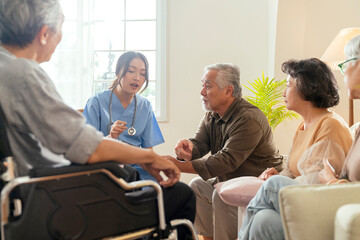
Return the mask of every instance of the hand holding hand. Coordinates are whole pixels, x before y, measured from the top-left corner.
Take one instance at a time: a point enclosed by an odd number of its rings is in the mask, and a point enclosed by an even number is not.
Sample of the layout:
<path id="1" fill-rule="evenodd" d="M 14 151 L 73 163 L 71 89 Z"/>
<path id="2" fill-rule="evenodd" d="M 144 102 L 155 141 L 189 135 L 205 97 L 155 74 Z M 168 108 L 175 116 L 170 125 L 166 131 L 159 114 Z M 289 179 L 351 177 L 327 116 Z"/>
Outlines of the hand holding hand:
<path id="1" fill-rule="evenodd" d="M 279 174 L 277 170 L 274 168 L 267 168 L 258 178 L 265 181 L 266 180 L 272 176 L 274 175 L 278 175 Z"/>
<path id="2" fill-rule="evenodd" d="M 124 132 L 127 128 L 126 126 L 127 122 L 118 120 L 114 122 L 111 127 L 109 136 L 112 138 L 117 139 L 120 134 Z"/>
<path id="3" fill-rule="evenodd" d="M 319 182 L 322 183 L 328 183 L 329 181 L 337 179 L 337 177 L 334 169 L 329 162 L 328 159 L 324 158 L 322 161 L 324 167 L 323 168 L 319 173 Z"/>
<path id="4" fill-rule="evenodd" d="M 154 162 L 146 164 L 143 164 L 142 167 L 152 175 L 158 181 L 160 185 L 164 187 L 168 187 L 172 186 L 177 182 L 179 181 L 180 175 L 180 171 L 179 169 L 173 162 L 162 156 L 157 156 L 156 160 Z M 168 179 L 166 181 L 160 174 L 160 172 L 163 172 Z"/>
<path id="5" fill-rule="evenodd" d="M 179 141 L 175 147 L 175 151 L 176 155 L 179 159 L 183 159 L 186 161 L 190 161 L 192 157 L 193 145 L 193 144 L 190 140 L 184 139 Z"/>

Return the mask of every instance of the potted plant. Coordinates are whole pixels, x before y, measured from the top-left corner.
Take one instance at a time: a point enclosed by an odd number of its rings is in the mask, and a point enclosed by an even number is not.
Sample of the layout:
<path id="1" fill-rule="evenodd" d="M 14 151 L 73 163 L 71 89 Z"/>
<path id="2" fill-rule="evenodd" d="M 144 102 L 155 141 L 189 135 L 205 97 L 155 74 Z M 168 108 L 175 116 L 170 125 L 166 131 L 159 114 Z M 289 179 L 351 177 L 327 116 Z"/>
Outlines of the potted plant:
<path id="1" fill-rule="evenodd" d="M 251 91 L 256 96 L 243 96 L 247 101 L 256 106 L 263 112 L 268 120 L 271 127 L 273 131 L 283 120 L 297 118 L 300 116 L 298 114 L 292 111 L 287 110 L 283 100 L 282 94 L 286 87 L 286 79 L 278 81 L 275 81 L 275 77 L 269 80 L 269 76 L 265 78 L 264 73 L 262 73 L 262 79 L 258 78 L 251 82 L 249 80 L 248 83 L 251 87 L 245 86 L 244 87 Z"/>

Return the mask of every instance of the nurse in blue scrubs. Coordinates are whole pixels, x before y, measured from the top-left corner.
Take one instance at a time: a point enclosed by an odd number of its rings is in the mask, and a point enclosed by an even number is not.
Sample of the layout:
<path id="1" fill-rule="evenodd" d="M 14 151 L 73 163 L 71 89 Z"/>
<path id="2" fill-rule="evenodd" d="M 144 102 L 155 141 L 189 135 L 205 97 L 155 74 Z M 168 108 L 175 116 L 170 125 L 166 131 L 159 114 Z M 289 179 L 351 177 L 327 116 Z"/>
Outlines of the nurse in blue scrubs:
<path id="1" fill-rule="evenodd" d="M 145 82 L 145 87 L 141 90 L 144 91 L 148 85 L 149 78 L 148 67 L 148 62 L 145 56 L 138 52 L 131 51 L 121 55 L 117 62 L 116 69 L 116 78 L 109 89 L 99 93 L 89 99 L 83 112 L 86 118 L 88 123 L 92 125 L 106 136 L 113 138 L 138 147 L 151 149 L 155 146 L 164 142 L 164 139 L 154 114 L 151 104 L 146 98 L 142 97 L 138 94 Z M 140 172 L 140 177 L 144 180 L 155 180 L 152 176 L 138 165 L 130 165 Z"/>

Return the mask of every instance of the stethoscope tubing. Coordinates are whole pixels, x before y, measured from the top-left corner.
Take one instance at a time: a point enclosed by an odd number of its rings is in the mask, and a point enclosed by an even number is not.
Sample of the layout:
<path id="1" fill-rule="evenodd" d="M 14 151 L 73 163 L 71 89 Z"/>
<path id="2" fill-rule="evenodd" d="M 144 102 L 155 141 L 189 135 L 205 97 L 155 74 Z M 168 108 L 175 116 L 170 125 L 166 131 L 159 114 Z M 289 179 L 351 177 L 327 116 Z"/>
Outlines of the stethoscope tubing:
<path id="1" fill-rule="evenodd" d="M 135 103 L 135 107 L 132 122 L 131 126 L 128 130 L 128 134 L 132 136 L 135 135 L 136 131 L 136 129 L 134 127 L 135 118 L 137 109 L 137 98 L 135 93 L 134 97 Z M 110 96 L 109 109 L 109 117 L 110 123 L 109 123 L 107 128 L 108 132 L 109 135 L 110 133 L 110 129 L 111 125 L 115 122 L 112 122 L 111 112 L 112 106 L 112 98 L 114 90 L 119 83 L 118 83 L 112 88 Z"/>

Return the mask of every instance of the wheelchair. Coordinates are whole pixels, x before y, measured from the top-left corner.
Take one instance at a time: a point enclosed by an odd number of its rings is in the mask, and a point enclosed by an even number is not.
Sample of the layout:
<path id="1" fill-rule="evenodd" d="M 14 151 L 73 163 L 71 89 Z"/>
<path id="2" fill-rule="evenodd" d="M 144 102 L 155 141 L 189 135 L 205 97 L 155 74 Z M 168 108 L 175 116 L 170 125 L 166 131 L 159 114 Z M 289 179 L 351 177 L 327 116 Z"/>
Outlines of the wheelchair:
<path id="1" fill-rule="evenodd" d="M 189 220 L 181 219 L 174 220 L 167 224 L 165 218 L 162 190 L 159 184 L 151 180 L 135 181 L 137 172 L 126 166 L 122 168 L 118 163 L 110 162 L 87 165 L 73 165 L 55 168 L 45 168 L 33 169 L 29 172 L 29 176 L 19 177 L 14 177 L 14 163 L 6 133 L 6 120 L 0 107 L 0 172 L 2 180 L 1 201 L 1 240 L 50 239 L 71 239 L 75 240 L 104 239 L 177 239 L 176 228 L 181 225 L 188 227 L 192 234 L 194 240 L 198 240 L 196 232 L 193 225 Z"/>

